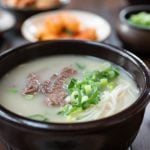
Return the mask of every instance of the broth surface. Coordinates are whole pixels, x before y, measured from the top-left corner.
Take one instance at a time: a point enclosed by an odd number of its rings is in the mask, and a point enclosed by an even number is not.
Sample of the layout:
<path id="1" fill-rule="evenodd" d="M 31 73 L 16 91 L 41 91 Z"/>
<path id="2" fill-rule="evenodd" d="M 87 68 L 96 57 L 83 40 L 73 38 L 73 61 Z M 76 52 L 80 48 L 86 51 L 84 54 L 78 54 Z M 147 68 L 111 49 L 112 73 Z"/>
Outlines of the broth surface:
<path id="1" fill-rule="evenodd" d="M 78 122 L 94 120 L 110 116 L 119 112 L 131 105 L 137 98 L 139 94 L 139 91 L 134 81 L 130 75 L 123 69 L 118 66 L 116 66 L 107 61 L 100 59 L 88 56 L 68 55 L 62 56 L 54 56 L 43 58 L 37 59 L 27 63 L 20 65 L 9 72 L 3 78 L 0 82 L 0 102 L 4 107 L 13 112 L 23 116 L 38 120 L 44 116 L 47 120 L 45 121 L 52 122 Z M 71 67 L 77 70 L 78 73 L 72 77 L 79 79 L 79 80 L 83 78 L 83 74 L 86 72 L 97 70 L 101 71 L 111 66 L 112 65 L 119 69 L 120 74 L 116 80 L 117 84 L 115 88 L 109 91 L 104 91 L 101 95 L 101 99 L 97 104 L 90 107 L 76 116 L 76 114 L 71 117 L 67 117 L 63 115 L 57 114 L 62 108 L 64 106 L 46 105 L 45 102 L 45 98 L 43 94 L 38 94 L 32 97 L 27 97 L 22 95 L 22 91 L 26 84 L 26 80 L 29 73 L 35 73 L 39 76 L 42 81 L 49 79 L 53 74 L 60 72 L 63 68 L 67 67 Z"/>

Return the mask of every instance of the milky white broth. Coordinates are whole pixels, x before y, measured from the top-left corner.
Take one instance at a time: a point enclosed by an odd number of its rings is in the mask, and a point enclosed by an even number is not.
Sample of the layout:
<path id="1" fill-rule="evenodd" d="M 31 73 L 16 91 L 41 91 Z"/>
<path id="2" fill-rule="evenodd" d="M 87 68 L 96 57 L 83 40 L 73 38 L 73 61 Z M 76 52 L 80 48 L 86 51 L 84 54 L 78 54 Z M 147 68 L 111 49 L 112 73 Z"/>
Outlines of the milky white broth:
<path id="1" fill-rule="evenodd" d="M 137 98 L 139 94 L 139 91 L 134 81 L 130 75 L 126 71 L 121 68 L 117 66 L 119 69 L 120 74 L 117 80 L 117 86 L 111 91 L 104 92 L 101 97 L 101 99 L 97 105 L 94 105 L 83 112 L 77 117 L 69 118 L 62 115 L 57 115 L 61 108 L 61 106 L 48 106 L 43 102 L 44 96 L 41 94 L 36 95 L 31 99 L 25 99 L 25 96 L 22 95 L 22 90 L 25 86 L 27 77 L 29 73 L 37 73 L 43 81 L 44 80 L 49 79 L 51 75 L 60 72 L 64 67 L 71 66 L 74 68 L 81 74 L 76 76 L 76 78 L 82 78 L 82 73 L 85 72 L 95 70 L 103 70 L 111 65 L 110 62 L 92 57 L 87 56 L 66 55 L 62 56 L 54 56 L 43 58 L 37 59 L 24 64 L 22 64 L 12 70 L 5 75 L 0 82 L 0 102 L 4 107 L 13 112 L 26 117 L 38 114 L 45 116 L 49 122 L 73 122 L 86 121 L 98 119 L 110 116 L 117 113 L 131 105 Z M 76 68 L 76 63 L 79 63 L 85 66 L 85 69 L 80 69 L 82 70 Z M 8 89 L 13 86 L 16 86 L 17 91 L 16 93 L 10 92 Z"/>

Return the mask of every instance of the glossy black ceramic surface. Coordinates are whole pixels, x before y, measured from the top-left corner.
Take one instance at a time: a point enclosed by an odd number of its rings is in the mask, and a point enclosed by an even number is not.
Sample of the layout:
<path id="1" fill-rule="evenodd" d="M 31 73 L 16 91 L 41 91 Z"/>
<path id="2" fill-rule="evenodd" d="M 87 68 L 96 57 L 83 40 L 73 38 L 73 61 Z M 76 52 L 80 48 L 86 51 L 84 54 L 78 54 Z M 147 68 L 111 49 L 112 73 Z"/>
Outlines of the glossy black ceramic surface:
<path id="1" fill-rule="evenodd" d="M 79 55 L 89 55 L 108 60 L 114 63 L 119 65 L 128 71 L 132 75 L 138 86 L 141 94 L 135 103 L 125 110 L 111 117 L 99 120 L 82 123 L 71 123 L 67 124 L 51 123 L 45 123 L 31 120 L 17 115 L 9 111 L 0 105 L 0 139 L 8 143 L 12 148 L 22 150 L 126 150 L 131 144 L 135 138 L 138 132 L 143 119 L 145 108 L 149 101 L 150 97 L 150 78 L 149 71 L 145 64 L 138 58 L 129 52 L 120 50 L 111 46 L 106 45 L 93 42 L 86 41 L 68 40 L 58 40 L 56 41 L 48 41 L 30 44 L 10 50 L 4 52 L 0 54 L 0 78 L 4 76 L 8 71 L 12 69 L 16 66 L 20 64 L 36 58 L 47 56 L 56 55 L 70 54 Z"/>
<path id="2" fill-rule="evenodd" d="M 146 4 L 150 4 L 150 1 L 148 0 L 127 0 L 129 4 L 134 5 Z"/>

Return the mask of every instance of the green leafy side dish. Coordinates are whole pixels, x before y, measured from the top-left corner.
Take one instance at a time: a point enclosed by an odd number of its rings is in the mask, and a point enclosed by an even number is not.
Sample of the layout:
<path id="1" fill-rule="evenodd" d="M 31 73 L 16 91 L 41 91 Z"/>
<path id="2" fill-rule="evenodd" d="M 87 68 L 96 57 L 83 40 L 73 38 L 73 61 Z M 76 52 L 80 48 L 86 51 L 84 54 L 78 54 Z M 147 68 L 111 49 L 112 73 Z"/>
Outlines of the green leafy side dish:
<path id="1" fill-rule="evenodd" d="M 138 12 L 140 13 L 132 14 L 128 19 L 129 23 L 130 23 L 137 26 L 146 28 L 150 28 L 150 13 L 146 12 Z"/>

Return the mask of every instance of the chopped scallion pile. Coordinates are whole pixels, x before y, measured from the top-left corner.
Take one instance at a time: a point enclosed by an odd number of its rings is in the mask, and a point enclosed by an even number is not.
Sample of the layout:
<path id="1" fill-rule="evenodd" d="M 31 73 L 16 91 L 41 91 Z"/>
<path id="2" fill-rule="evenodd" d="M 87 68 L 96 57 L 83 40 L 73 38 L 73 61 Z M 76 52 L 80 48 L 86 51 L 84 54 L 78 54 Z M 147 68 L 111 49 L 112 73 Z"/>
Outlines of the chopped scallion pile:
<path id="1" fill-rule="evenodd" d="M 79 79 L 72 78 L 67 86 L 67 90 L 69 94 L 70 100 L 70 102 L 63 106 L 62 110 L 57 114 L 62 114 L 68 116 L 72 115 L 74 113 L 81 112 L 86 109 L 93 105 L 95 105 L 99 103 L 100 99 L 100 93 L 104 91 L 105 89 L 110 90 L 112 90 L 116 85 L 116 80 L 115 80 L 119 75 L 119 70 L 112 66 L 102 71 L 95 71 L 89 72 L 85 74 L 82 80 L 77 80 Z"/>

